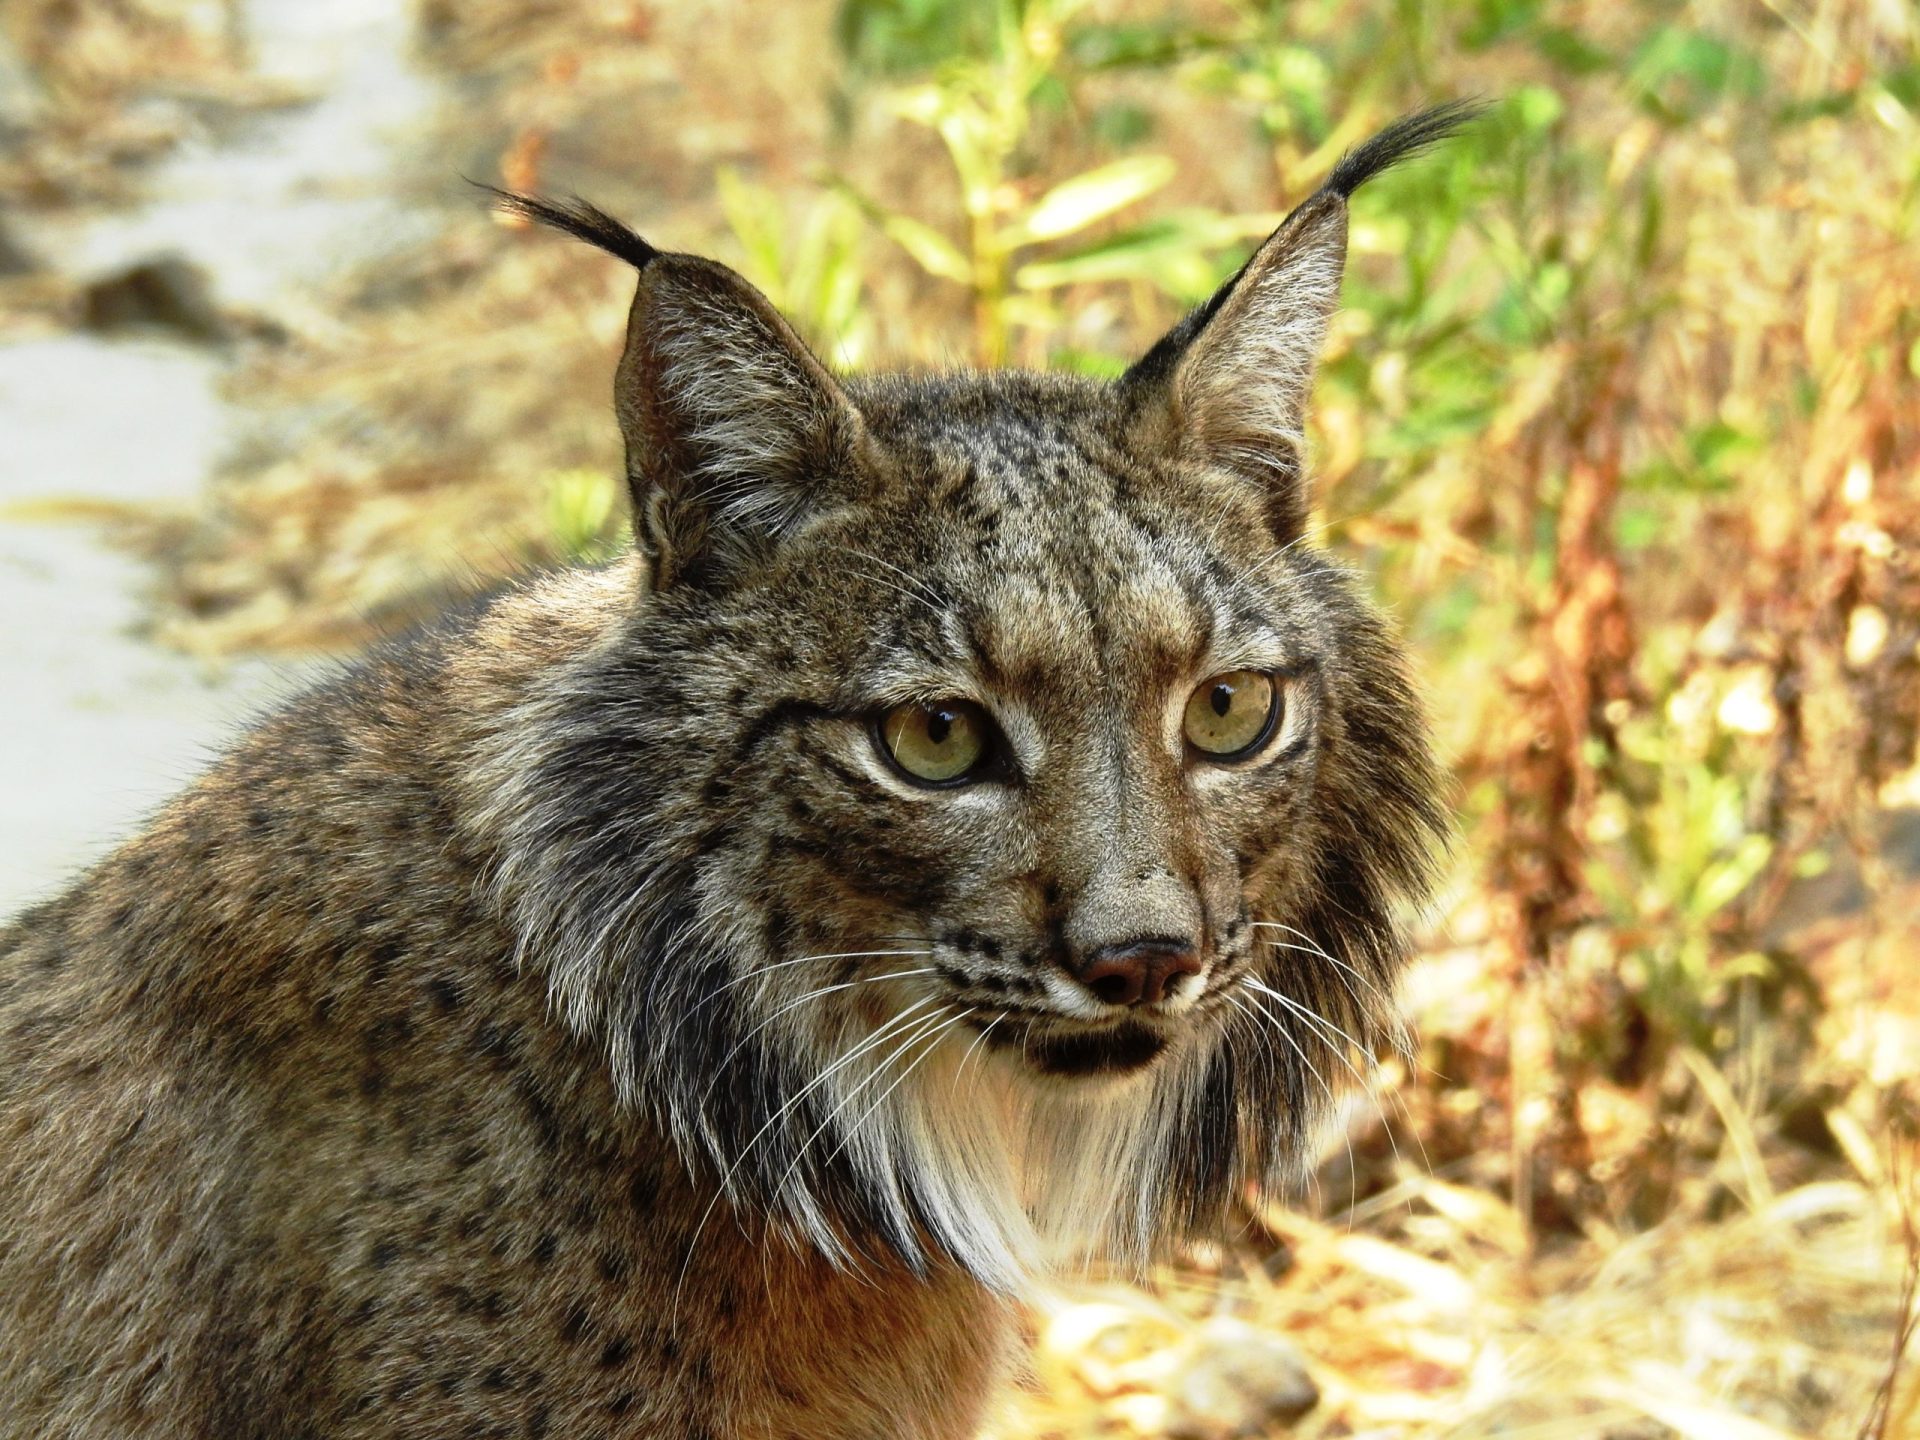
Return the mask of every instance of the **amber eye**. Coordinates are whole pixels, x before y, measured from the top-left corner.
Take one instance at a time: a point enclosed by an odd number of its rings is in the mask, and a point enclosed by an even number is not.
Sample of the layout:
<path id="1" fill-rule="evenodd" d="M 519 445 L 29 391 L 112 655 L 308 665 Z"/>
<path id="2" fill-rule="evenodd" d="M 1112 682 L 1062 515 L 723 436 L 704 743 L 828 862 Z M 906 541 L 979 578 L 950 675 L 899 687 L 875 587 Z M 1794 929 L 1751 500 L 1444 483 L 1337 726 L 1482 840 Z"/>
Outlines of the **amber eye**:
<path id="1" fill-rule="evenodd" d="M 1185 738 L 1198 750 L 1211 757 L 1230 758 L 1249 753 L 1269 736 L 1278 717 L 1278 688 L 1270 675 L 1258 671 L 1240 670 L 1212 676 L 1192 691 L 1184 711 Z"/>
<path id="2" fill-rule="evenodd" d="M 994 733 L 992 723 L 978 705 L 967 701 L 955 700 L 929 703 L 910 703 L 894 707 L 881 716 L 878 727 L 881 746 L 894 763 L 911 777 L 932 784 L 948 784 L 966 779 L 988 754 Z"/>

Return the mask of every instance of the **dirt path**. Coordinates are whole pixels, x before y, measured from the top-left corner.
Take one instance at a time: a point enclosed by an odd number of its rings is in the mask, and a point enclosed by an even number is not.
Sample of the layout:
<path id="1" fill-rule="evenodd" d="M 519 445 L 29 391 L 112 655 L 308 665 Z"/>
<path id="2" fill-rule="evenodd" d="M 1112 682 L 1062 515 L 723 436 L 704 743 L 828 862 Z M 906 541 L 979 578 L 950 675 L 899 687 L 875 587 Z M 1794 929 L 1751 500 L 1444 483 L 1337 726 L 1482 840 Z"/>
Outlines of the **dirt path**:
<path id="1" fill-rule="evenodd" d="M 45 893 L 107 849 L 202 765 L 237 722 L 300 683 L 296 669 L 254 661 L 212 668 L 138 639 L 145 571 L 86 526 L 33 514 L 46 501 L 70 510 L 90 503 L 177 506 L 192 502 L 228 446 L 240 420 L 220 396 L 226 361 L 191 344 L 67 334 L 0 346 L 0 918 Z M 435 215 L 394 205 L 397 137 L 420 124 L 437 99 L 431 82 L 408 65 L 407 9 L 382 0 L 245 0 L 241 13 L 259 77 L 313 95 L 312 101 L 185 144 L 148 176 L 147 202 L 121 213 L 22 229 L 16 238 L 44 264 L 84 280 L 163 254 L 182 255 L 206 274 L 216 303 L 270 315 L 316 306 L 327 276 L 422 236 Z"/>

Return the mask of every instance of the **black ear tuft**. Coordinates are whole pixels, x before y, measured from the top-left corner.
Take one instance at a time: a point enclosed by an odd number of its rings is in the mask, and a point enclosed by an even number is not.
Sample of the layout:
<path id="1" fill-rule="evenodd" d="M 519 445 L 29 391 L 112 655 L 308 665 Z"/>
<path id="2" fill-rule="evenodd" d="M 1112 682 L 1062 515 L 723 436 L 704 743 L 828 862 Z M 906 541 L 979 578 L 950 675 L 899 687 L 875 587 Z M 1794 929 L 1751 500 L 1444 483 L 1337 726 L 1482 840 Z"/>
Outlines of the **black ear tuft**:
<path id="1" fill-rule="evenodd" d="M 1320 189 L 1324 192 L 1333 192 L 1346 199 L 1373 176 L 1451 136 L 1484 114 L 1489 106 L 1481 100 L 1450 101 L 1401 118 L 1343 155 Z"/>
<path id="2" fill-rule="evenodd" d="M 636 541 L 651 561 L 650 578 L 657 589 L 715 570 L 718 563 L 755 563 L 796 524 L 864 480 L 865 423 L 841 386 L 765 296 L 727 266 L 693 256 L 661 251 L 584 199 L 550 200 L 483 186 L 503 211 L 565 232 L 633 265 L 639 275 L 614 388 L 615 409 L 625 441 Z"/>
<path id="3" fill-rule="evenodd" d="M 1322 186 L 1291 213 L 1220 291 L 1167 332 L 1117 383 L 1146 444 L 1164 445 L 1169 436 L 1214 467 L 1256 482 L 1265 492 L 1270 523 L 1277 538 L 1289 542 L 1300 534 L 1308 512 L 1302 453 L 1305 414 L 1320 350 L 1338 299 L 1345 257 L 1348 196 L 1375 174 L 1458 131 L 1485 108 L 1476 102 L 1450 102 L 1398 120 L 1344 156 Z"/>
<path id="4" fill-rule="evenodd" d="M 480 185 L 493 196 L 499 209 L 572 235 L 643 270 L 661 253 L 626 226 L 592 204 L 576 196 L 566 200 L 551 200 L 508 192 L 491 186 Z"/>

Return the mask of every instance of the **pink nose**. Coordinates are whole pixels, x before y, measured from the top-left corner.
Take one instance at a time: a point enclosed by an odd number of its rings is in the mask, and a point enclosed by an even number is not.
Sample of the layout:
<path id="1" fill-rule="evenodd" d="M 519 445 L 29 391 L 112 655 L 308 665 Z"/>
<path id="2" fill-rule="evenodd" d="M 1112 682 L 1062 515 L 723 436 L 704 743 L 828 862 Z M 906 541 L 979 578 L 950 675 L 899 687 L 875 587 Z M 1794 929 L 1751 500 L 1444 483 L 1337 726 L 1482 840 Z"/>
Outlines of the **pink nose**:
<path id="1" fill-rule="evenodd" d="M 1144 940 L 1123 945 L 1107 946 L 1095 952 L 1078 972 L 1078 978 L 1100 999 L 1112 1005 L 1132 1006 L 1159 1002 L 1165 998 L 1180 977 L 1197 975 L 1203 967 L 1193 947 L 1170 940 Z"/>

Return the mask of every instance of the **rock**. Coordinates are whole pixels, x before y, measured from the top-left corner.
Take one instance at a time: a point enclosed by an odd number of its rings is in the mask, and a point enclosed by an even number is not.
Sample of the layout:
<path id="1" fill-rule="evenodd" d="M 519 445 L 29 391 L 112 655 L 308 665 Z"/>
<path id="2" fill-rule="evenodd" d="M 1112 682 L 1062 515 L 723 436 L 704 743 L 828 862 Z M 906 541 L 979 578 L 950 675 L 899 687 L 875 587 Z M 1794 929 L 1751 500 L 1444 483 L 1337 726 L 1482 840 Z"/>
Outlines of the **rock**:
<path id="1" fill-rule="evenodd" d="M 164 256 L 140 262 L 87 284 L 82 293 L 82 320 L 87 329 L 108 332 L 137 328 L 167 329 L 185 338 L 206 342 L 219 342 L 229 337 L 229 327 L 212 297 L 206 275 L 199 267 L 179 256 Z"/>
<path id="2" fill-rule="evenodd" d="M 1297 1350 L 1283 1337 L 1227 1316 L 1208 1320 L 1182 1342 L 1129 1366 L 1127 1379 L 1145 1387 L 1117 1407 L 1138 1432 L 1178 1440 L 1245 1440 L 1298 1420 L 1318 1403 L 1319 1394 Z"/>

